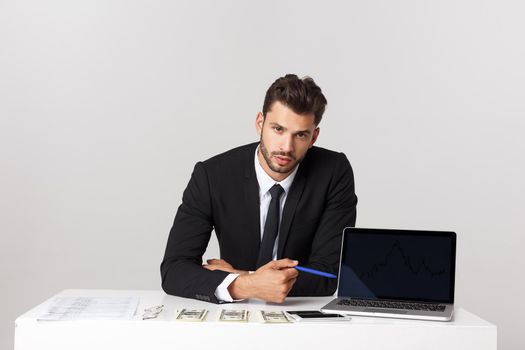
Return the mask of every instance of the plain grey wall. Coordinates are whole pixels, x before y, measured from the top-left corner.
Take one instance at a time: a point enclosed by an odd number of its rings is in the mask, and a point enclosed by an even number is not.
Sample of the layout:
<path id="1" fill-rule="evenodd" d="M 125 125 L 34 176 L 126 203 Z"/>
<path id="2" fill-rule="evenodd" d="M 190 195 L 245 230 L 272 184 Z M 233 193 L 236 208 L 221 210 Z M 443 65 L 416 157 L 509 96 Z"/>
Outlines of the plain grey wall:
<path id="1" fill-rule="evenodd" d="M 265 90 L 274 79 L 288 72 L 315 77 L 329 101 L 318 144 L 345 152 L 354 167 L 358 197 L 358 226 L 454 230 L 458 232 L 457 304 L 498 325 L 500 349 L 524 349 L 522 297 L 525 293 L 523 246 L 525 118 L 525 6 L 522 1 L 400 0 L 333 2 L 276 1 L 252 2 L 244 1 L 0 1 L 0 348 L 13 347 L 14 318 L 64 288 L 160 289 L 159 266 L 170 226 L 195 162 L 238 145 L 257 140 L 253 122 L 262 105 Z M 217 256 L 217 244 L 213 240 L 206 256 Z"/>

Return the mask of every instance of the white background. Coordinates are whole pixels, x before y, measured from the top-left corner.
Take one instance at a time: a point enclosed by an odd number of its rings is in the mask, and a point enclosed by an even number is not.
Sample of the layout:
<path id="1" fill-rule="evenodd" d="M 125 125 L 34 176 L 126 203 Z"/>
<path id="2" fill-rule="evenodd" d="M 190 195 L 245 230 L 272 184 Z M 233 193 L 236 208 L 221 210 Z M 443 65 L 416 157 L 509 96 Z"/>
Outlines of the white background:
<path id="1" fill-rule="evenodd" d="M 0 1 L 0 348 L 12 348 L 15 317 L 64 288 L 160 289 L 159 267 L 170 226 L 195 162 L 231 148 L 258 139 L 253 125 L 268 86 L 278 77 L 290 72 L 314 77 L 329 100 L 317 145 L 345 152 L 354 167 L 359 206 L 357 226 L 449 230 L 458 232 L 457 304 L 498 325 L 500 349 L 522 349 L 525 284 L 523 276 L 525 145 L 525 5 L 522 1 L 404 0 L 326 2 L 286 1 L 22 1 Z M 207 256 L 217 256 L 217 242 L 212 241 Z"/>

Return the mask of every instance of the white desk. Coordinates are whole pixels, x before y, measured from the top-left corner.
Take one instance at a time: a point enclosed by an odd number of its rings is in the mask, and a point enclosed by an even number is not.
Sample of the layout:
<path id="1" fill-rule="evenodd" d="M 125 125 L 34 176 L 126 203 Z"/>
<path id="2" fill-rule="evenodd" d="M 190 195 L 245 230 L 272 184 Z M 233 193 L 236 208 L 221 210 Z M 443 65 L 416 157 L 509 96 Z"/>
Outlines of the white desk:
<path id="1" fill-rule="evenodd" d="M 170 349 L 229 349 L 302 349 L 401 349 L 494 350 L 497 346 L 497 331 L 496 326 L 463 309 L 457 309 L 451 322 L 436 322 L 363 317 L 353 317 L 350 322 L 271 324 L 262 323 L 257 310 L 283 310 L 318 309 L 329 301 L 332 297 L 310 298 L 288 298 L 283 305 L 271 304 L 253 300 L 231 304 L 219 305 L 166 295 L 163 291 L 65 290 L 57 295 L 64 296 L 88 296 L 93 297 L 116 296 L 140 296 L 140 304 L 133 320 L 121 321 L 36 321 L 36 317 L 46 306 L 47 301 L 17 318 L 15 333 L 15 350 L 44 349 L 54 350 L 111 349 Z M 246 323 L 225 324 L 217 321 L 218 313 L 223 308 L 249 309 L 251 313 L 250 321 Z M 206 321 L 197 323 L 174 321 L 175 311 L 183 308 L 205 308 L 209 310 Z M 143 308 L 164 303 L 165 307 L 157 319 L 143 321 L 141 317 Z"/>

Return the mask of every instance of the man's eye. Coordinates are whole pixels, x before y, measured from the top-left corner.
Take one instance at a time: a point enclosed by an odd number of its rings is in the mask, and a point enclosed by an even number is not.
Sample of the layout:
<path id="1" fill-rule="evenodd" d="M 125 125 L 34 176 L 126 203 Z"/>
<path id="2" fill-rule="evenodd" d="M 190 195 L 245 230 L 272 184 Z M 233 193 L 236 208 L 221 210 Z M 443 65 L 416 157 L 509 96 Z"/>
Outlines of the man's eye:
<path id="1" fill-rule="evenodd" d="M 296 136 L 301 139 L 302 139 L 306 138 L 306 134 L 304 133 L 298 133 Z"/>
<path id="2" fill-rule="evenodd" d="M 276 126 L 275 128 L 274 126 L 274 130 L 277 132 L 282 132 L 282 127 L 280 127 Z"/>

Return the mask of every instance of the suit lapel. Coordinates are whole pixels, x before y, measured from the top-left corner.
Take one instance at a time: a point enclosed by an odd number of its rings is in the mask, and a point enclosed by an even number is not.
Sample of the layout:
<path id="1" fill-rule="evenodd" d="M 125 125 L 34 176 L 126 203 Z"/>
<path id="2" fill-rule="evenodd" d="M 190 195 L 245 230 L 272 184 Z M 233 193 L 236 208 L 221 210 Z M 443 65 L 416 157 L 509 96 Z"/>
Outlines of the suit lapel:
<path id="1" fill-rule="evenodd" d="M 261 238 L 260 225 L 260 210 L 259 187 L 255 171 L 254 162 L 255 149 L 257 145 L 256 143 L 254 147 L 250 147 L 246 155 L 245 160 L 244 189 L 246 206 L 245 211 L 246 218 L 245 222 L 247 223 L 246 232 L 240 234 L 247 234 L 247 247 L 250 252 L 249 256 L 253 256 L 253 266 L 255 267 L 257 260 Z"/>
<path id="2" fill-rule="evenodd" d="M 281 259 L 283 254 L 284 247 L 286 242 L 295 213 L 297 206 L 303 192 L 305 184 L 305 177 L 301 167 L 300 167 L 295 179 L 292 185 L 284 206 L 280 227 L 278 242 L 277 259 Z"/>

